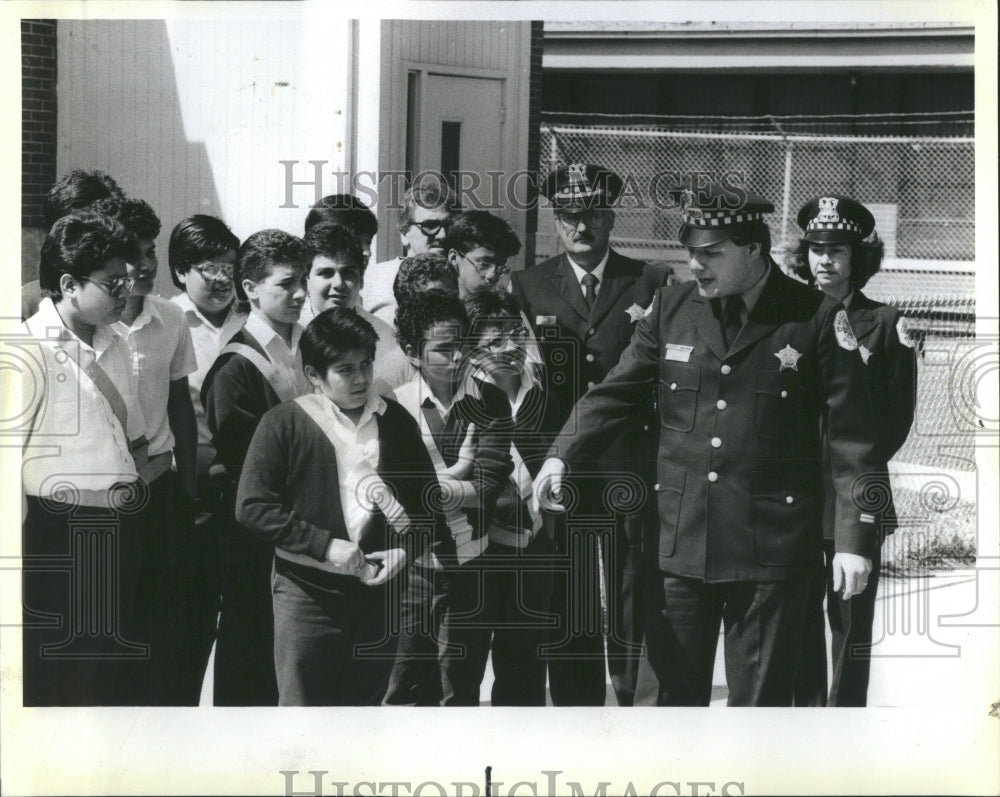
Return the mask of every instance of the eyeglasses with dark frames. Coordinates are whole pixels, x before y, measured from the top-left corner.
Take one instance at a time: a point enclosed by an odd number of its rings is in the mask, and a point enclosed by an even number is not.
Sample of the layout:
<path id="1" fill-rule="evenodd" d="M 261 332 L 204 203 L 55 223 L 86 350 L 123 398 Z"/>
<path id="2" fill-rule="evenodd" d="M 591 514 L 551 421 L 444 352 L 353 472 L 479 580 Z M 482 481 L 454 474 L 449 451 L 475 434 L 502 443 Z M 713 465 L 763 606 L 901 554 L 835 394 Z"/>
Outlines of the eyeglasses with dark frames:
<path id="1" fill-rule="evenodd" d="M 135 278 L 128 276 L 113 279 L 108 282 L 94 280 L 84 277 L 77 278 L 82 282 L 89 282 L 96 286 L 108 295 L 115 298 L 121 298 L 128 295 L 134 286 L 135 282 Z"/>

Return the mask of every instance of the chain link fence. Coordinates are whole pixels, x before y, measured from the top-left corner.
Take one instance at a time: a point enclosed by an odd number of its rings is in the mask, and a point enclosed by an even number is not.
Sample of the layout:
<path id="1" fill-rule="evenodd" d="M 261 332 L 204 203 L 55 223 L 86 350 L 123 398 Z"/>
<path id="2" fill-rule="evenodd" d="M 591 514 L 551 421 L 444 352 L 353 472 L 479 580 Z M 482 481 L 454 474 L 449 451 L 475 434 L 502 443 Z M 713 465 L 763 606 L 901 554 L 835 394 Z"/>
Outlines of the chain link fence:
<path id="1" fill-rule="evenodd" d="M 598 163 L 615 171 L 627 180 L 626 194 L 618 211 L 614 239 L 619 247 L 646 251 L 661 260 L 681 259 L 676 239 L 680 213 L 663 205 L 670 172 L 689 180 L 695 175 L 727 176 L 775 202 L 776 212 L 769 217 L 776 254 L 796 244 L 799 232 L 794 216 L 805 201 L 820 194 L 842 193 L 862 200 L 876 215 L 877 229 L 886 246 L 887 266 L 898 260 L 922 261 L 922 265 L 965 263 L 970 270 L 974 252 L 974 140 L 966 137 L 842 136 L 786 132 L 792 121 L 768 116 L 771 132 L 760 132 L 758 124 L 743 123 L 752 131 L 727 130 L 714 132 L 679 130 L 667 125 L 542 124 L 539 173 L 541 179 L 560 164 L 576 162 Z M 547 227 L 539 221 L 539 254 L 550 254 L 554 241 L 546 238 Z"/>
<path id="2" fill-rule="evenodd" d="M 702 120 L 680 124 L 584 124 L 542 123 L 539 180 L 559 165 L 576 162 L 596 163 L 613 170 L 626 180 L 626 189 L 616 215 L 613 244 L 627 255 L 669 265 L 678 280 L 690 279 L 686 254 L 677 242 L 680 210 L 664 202 L 663 189 L 670 181 L 656 176 L 670 171 L 688 180 L 696 174 L 727 175 L 773 202 L 777 211 L 769 216 L 775 258 L 781 263 L 800 238 L 796 211 L 810 198 L 827 193 L 855 196 L 871 209 L 887 252 L 883 268 L 864 289 L 869 296 L 899 308 L 918 351 L 917 417 L 907 442 L 897 455 L 894 483 L 901 518 L 955 540 L 966 555 L 975 550 L 975 495 L 968 485 L 975 482 L 974 438 L 982 423 L 975 402 L 975 363 L 991 345 L 975 339 L 974 139 L 970 136 L 832 135 L 817 131 L 815 119 L 796 127 L 796 119 L 771 118 L 748 120 Z M 537 246 L 539 260 L 560 251 L 550 210 L 540 207 Z M 894 130 L 906 130 L 906 120 L 893 119 Z M 926 133 L 931 123 L 922 117 L 919 130 Z M 962 132 L 948 119 L 948 133 Z M 852 119 L 852 131 L 865 127 Z"/>

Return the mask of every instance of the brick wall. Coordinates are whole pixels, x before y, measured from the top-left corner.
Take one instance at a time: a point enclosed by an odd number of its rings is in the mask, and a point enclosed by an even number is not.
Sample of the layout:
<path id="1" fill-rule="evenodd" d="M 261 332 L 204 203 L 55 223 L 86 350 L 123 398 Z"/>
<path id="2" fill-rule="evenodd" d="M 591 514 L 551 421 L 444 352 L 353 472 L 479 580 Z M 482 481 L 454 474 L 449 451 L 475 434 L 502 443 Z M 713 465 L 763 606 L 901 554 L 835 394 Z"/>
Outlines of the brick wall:
<path id="1" fill-rule="evenodd" d="M 22 85 L 22 227 L 43 227 L 43 199 L 56 178 L 56 89 L 57 69 L 56 46 L 56 20 L 23 19 L 21 23 Z"/>
<path id="2" fill-rule="evenodd" d="M 528 122 L 529 126 L 528 139 L 528 168 L 533 171 L 537 171 L 539 163 L 539 148 L 542 98 L 542 64 L 544 23 L 540 21 L 532 21 L 530 31 L 530 65 Z M 535 239 L 538 223 L 537 205 L 533 203 L 532 208 L 528 211 L 526 221 L 525 266 L 530 267 L 535 262 Z"/>

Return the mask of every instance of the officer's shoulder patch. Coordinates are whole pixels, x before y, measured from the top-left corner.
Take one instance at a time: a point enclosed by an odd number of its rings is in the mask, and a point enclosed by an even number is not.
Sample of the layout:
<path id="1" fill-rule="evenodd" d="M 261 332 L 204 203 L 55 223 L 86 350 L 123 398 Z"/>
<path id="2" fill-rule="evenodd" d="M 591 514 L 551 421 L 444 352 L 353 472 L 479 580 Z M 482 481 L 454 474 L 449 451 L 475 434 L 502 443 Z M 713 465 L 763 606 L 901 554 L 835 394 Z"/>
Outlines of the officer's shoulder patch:
<path id="1" fill-rule="evenodd" d="M 915 348 L 916 342 L 910 331 L 911 328 L 909 320 L 904 316 L 900 316 L 896 325 L 896 330 L 898 338 L 903 345 L 909 348 Z"/>
<path id="2" fill-rule="evenodd" d="M 834 330 L 838 344 L 843 348 L 850 351 L 858 349 L 858 342 L 851 327 L 845 310 L 841 309 L 836 315 L 834 321 Z"/>

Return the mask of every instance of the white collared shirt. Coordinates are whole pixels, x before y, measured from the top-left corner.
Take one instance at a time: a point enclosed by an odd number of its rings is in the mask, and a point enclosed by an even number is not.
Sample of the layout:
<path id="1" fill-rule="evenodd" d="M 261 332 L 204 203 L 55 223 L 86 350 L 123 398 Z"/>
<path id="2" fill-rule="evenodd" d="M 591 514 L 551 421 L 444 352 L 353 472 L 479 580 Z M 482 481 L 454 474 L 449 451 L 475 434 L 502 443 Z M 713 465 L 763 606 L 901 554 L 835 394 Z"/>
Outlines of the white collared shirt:
<path id="1" fill-rule="evenodd" d="M 402 258 L 398 257 L 391 260 L 379 262 L 368 266 L 364 274 L 364 286 L 361 291 L 361 295 L 364 308 L 369 312 L 394 328 L 397 305 L 393 291 L 393 284 L 398 271 Z"/>
<path id="2" fill-rule="evenodd" d="M 29 436 L 23 457 L 22 480 L 24 493 L 33 496 L 65 499 L 72 503 L 93 506 L 107 506 L 106 491 L 116 483 L 136 481 L 137 473 L 128 442 L 146 435 L 146 427 L 133 378 L 128 346 L 112 327 L 96 327 L 92 347 L 83 342 L 64 325 L 52 300 L 46 297 L 40 303 L 38 312 L 20 326 L 25 335 L 23 345 L 45 372 L 36 374 L 26 371 L 22 378 L 22 394 L 25 417 L 31 417 Z M 110 404 L 83 369 L 94 361 L 117 389 L 126 406 L 128 428 L 123 430 Z"/>
<path id="3" fill-rule="evenodd" d="M 186 293 L 181 293 L 170 300 L 183 310 L 190 334 L 196 359 L 196 369 L 188 375 L 188 383 L 198 427 L 198 448 L 214 451 L 211 442 L 212 436 L 207 424 L 204 408 L 201 399 L 201 391 L 206 376 L 223 346 L 246 323 L 247 315 L 236 311 L 236 301 L 231 306 L 222 326 L 216 327 L 202 313 Z M 203 454 L 198 458 L 206 462 L 212 461 L 210 454 Z"/>
<path id="4" fill-rule="evenodd" d="M 366 477 L 378 469 L 380 459 L 377 415 L 384 414 L 387 405 L 380 396 L 370 393 L 357 424 L 345 415 L 339 407 L 322 394 L 314 393 L 306 398 L 320 408 L 324 419 L 324 429 L 335 450 L 341 504 L 346 528 L 351 541 L 357 543 L 361 538 L 374 511 L 374 505 L 368 497 L 371 488 L 365 486 Z"/>
<path id="5" fill-rule="evenodd" d="M 581 293 L 585 294 L 586 292 L 582 282 L 583 279 L 589 272 L 598 280 L 594 287 L 595 297 L 599 292 L 603 283 L 603 274 L 610 255 L 610 247 L 602 259 L 595 268 L 588 272 L 573 261 L 572 257 L 567 252 L 567 258 L 576 277 L 580 285 Z"/>
<path id="6" fill-rule="evenodd" d="M 174 437 L 170 426 L 167 412 L 170 383 L 187 376 L 197 370 L 197 359 L 183 311 L 172 302 L 157 296 L 144 296 L 142 310 L 130 326 L 122 320 L 112 326 L 125 340 L 129 348 L 133 377 L 138 387 L 138 397 L 146 423 L 150 457 L 170 451 L 174 448 Z"/>
<path id="7" fill-rule="evenodd" d="M 256 312 L 250 312 L 244 326 L 245 332 L 253 337 L 263 348 L 278 374 L 279 378 L 286 384 L 291 395 L 298 396 L 312 392 L 312 386 L 306 378 L 302 369 L 301 354 L 298 346 L 303 330 L 299 324 L 292 324 L 291 347 L 287 345 L 280 335 Z"/>

